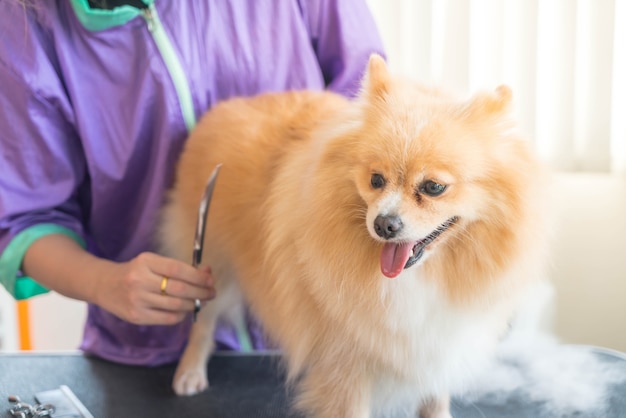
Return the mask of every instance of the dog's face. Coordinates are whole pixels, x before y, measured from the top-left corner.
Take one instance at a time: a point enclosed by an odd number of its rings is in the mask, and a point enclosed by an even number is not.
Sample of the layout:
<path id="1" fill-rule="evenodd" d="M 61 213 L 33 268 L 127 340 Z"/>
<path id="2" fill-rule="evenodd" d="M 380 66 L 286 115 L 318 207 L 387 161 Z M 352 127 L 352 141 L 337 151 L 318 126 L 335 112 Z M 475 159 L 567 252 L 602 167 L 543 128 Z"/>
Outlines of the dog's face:
<path id="1" fill-rule="evenodd" d="M 381 270 L 387 277 L 396 277 L 404 270 L 426 259 L 429 253 L 452 236 L 462 218 L 472 216 L 471 203 L 465 200 L 464 181 L 453 171 L 437 163 L 436 159 L 427 152 L 415 152 L 399 149 L 390 149 L 380 153 L 372 154 L 362 160 L 363 164 L 355 171 L 355 181 L 360 194 L 367 207 L 365 219 L 365 225 L 371 237 L 384 244 L 381 254 Z M 388 159 L 392 154 L 396 158 Z"/>
<path id="2" fill-rule="evenodd" d="M 425 259 L 429 251 L 445 240 L 454 226 L 459 220 L 461 211 L 456 210 L 453 193 L 458 184 L 451 174 L 443 171 L 410 173 L 395 170 L 381 162 L 374 163 L 363 168 L 358 175 L 358 185 L 362 196 L 367 205 L 366 226 L 371 237 L 384 243 L 381 255 L 381 270 L 387 277 L 396 277 L 404 270 Z"/>
<path id="3" fill-rule="evenodd" d="M 463 103 L 446 98 L 438 93 L 413 87 L 386 85 L 386 68 L 375 68 L 371 62 L 362 98 L 365 123 L 354 148 L 358 163 L 353 173 L 358 192 L 366 206 L 366 227 L 372 239 L 383 243 L 380 262 L 382 273 L 389 277 L 396 277 L 405 269 L 422 262 L 437 248 L 462 233 L 465 225 L 477 219 L 488 217 L 492 207 L 501 187 L 493 174 L 495 163 L 499 164 L 497 141 L 507 127 L 491 117 L 500 111 L 510 97 L 508 89 L 502 88 L 488 97 L 484 95 Z"/>

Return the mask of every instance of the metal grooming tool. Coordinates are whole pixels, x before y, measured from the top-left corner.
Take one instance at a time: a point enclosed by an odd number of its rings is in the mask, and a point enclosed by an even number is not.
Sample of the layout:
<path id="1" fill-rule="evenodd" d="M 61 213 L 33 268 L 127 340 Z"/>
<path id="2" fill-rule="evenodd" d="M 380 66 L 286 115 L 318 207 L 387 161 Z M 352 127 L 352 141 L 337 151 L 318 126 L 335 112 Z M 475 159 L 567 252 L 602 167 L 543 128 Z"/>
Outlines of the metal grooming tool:
<path id="1" fill-rule="evenodd" d="M 31 417 L 35 418 L 48 417 L 52 417 L 56 409 L 55 406 L 49 403 L 41 404 L 31 404 L 24 402 L 16 395 L 9 395 L 8 399 L 11 405 L 9 412 L 12 417 L 23 418 L 27 418 Z"/>
<path id="2" fill-rule="evenodd" d="M 201 264 L 203 247 L 206 225 L 206 221 L 215 184 L 222 164 L 218 164 L 214 169 L 208 180 L 199 206 L 197 224 L 195 235 L 192 260 L 192 266 L 197 267 Z M 197 321 L 197 315 L 201 308 L 201 304 L 199 299 L 195 299 L 195 305 L 193 315 L 193 321 Z"/>
<path id="3" fill-rule="evenodd" d="M 65 385 L 61 385 L 56 389 L 40 392 L 35 394 L 35 398 L 39 404 L 40 410 L 32 417 L 69 418 L 95 418 L 69 387 Z"/>

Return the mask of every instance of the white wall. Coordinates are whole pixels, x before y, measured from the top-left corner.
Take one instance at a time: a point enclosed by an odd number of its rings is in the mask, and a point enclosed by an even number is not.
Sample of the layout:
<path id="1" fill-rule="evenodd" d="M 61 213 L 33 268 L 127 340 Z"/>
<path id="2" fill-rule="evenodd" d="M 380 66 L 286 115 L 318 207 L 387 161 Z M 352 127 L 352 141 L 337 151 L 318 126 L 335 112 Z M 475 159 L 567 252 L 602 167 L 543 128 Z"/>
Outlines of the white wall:
<path id="1" fill-rule="evenodd" d="M 604 346 L 626 351 L 626 178 L 622 176 L 601 174 L 561 174 L 556 176 L 555 187 L 555 211 L 557 215 L 555 238 L 552 247 L 552 277 L 556 287 L 556 305 L 554 321 L 555 332 L 563 341 Z"/>

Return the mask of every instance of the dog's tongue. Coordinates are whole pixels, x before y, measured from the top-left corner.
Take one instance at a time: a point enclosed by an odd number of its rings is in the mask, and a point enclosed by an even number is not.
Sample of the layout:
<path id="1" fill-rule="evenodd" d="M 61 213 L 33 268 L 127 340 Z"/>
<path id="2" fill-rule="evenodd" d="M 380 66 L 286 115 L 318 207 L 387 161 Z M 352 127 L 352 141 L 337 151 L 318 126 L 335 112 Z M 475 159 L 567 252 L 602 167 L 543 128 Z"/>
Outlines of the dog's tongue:
<path id="1" fill-rule="evenodd" d="M 416 243 L 406 243 L 402 244 L 392 243 L 388 243 L 384 245 L 381 255 L 381 270 L 384 275 L 390 278 L 394 278 L 400 274 L 404 268 L 410 256 L 411 251 L 415 244 Z"/>

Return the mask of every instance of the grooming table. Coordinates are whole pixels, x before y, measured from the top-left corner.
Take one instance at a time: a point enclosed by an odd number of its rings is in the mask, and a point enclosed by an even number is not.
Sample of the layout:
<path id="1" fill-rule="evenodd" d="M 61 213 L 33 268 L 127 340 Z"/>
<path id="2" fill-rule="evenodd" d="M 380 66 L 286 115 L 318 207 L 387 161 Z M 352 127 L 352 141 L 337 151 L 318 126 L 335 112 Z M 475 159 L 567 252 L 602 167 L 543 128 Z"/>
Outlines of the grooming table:
<path id="1" fill-rule="evenodd" d="M 191 417 L 222 418 L 299 417 L 289 409 L 290 395 L 284 387 L 278 353 L 262 353 L 249 355 L 228 353 L 216 353 L 208 365 L 211 389 L 193 397 L 176 397 L 170 386 L 175 369 L 174 365 L 154 368 L 123 366 L 73 352 L 69 353 L 36 353 L 0 354 L 0 418 L 10 417 L 8 395 L 18 395 L 24 402 L 33 403 L 35 393 L 67 385 L 96 418 Z M 556 416 L 545 410 L 542 402 L 529 402 L 514 391 L 504 396 L 493 397 L 487 393 L 471 401 L 453 398 L 451 411 L 454 418 L 484 418 L 488 417 L 539 418 Z M 601 415 L 590 412 L 574 416 L 611 418 L 626 417 L 626 378 L 613 384 Z M 600 362 L 626 377 L 626 357 L 619 353 L 592 347 L 579 346 L 578 350 L 591 350 Z"/>

